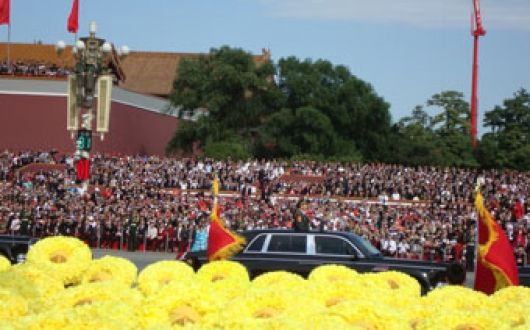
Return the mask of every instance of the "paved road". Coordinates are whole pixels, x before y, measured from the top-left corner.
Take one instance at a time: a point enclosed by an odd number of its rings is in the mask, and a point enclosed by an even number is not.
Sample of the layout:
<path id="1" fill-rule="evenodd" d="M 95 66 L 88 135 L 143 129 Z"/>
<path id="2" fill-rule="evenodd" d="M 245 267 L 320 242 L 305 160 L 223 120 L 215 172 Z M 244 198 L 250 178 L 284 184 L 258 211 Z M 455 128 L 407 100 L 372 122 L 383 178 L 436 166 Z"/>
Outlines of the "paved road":
<path id="1" fill-rule="evenodd" d="M 175 260 L 176 254 L 177 253 L 155 252 L 148 251 L 144 252 L 140 251 L 135 252 L 123 251 L 111 249 L 92 249 L 92 253 L 94 258 L 99 258 L 108 255 L 123 257 L 133 262 L 137 266 L 139 271 L 143 269 L 148 265 L 155 262 L 163 260 Z"/>
<path id="2" fill-rule="evenodd" d="M 130 260 L 137 266 L 139 271 L 140 271 L 150 264 L 162 260 L 175 260 L 176 253 L 157 252 L 145 251 L 147 252 L 138 251 L 136 252 L 122 251 L 110 249 L 92 249 L 92 251 L 94 258 L 99 258 L 105 255 L 109 255 L 122 257 L 126 258 Z M 472 288 L 473 288 L 475 275 L 474 272 L 468 272 L 466 278 L 466 286 Z"/>

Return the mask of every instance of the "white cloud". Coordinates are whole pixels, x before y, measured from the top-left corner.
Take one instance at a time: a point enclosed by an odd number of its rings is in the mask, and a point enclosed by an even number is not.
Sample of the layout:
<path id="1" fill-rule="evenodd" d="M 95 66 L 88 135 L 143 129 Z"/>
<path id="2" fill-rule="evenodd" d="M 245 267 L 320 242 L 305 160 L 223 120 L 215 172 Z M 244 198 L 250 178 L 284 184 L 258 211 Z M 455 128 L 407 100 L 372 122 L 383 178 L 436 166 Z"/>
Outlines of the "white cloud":
<path id="1" fill-rule="evenodd" d="M 270 15 L 285 18 L 317 20 L 349 20 L 376 24 L 391 23 L 404 24 L 426 28 L 465 28 L 470 27 L 470 22 L 473 11 L 473 0 L 468 0 L 258 0 L 268 8 Z M 481 0 L 481 6 L 482 16 L 485 28 L 524 30 L 530 30 L 530 0 Z"/>

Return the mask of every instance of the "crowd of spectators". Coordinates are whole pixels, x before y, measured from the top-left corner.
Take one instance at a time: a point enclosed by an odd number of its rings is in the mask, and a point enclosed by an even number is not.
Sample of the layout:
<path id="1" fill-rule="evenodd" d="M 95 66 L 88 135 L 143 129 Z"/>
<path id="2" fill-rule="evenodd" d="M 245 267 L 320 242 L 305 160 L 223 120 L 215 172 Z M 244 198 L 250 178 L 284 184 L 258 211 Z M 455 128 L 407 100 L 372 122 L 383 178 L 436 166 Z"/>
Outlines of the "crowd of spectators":
<path id="1" fill-rule="evenodd" d="M 53 235 L 73 235 L 85 240 L 93 247 L 155 250 L 182 253 L 208 232 L 209 214 L 212 205 L 211 186 L 215 175 L 219 178 L 221 217 L 232 230 L 260 228 L 291 228 L 297 204 L 302 197 L 308 206 L 307 215 L 313 228 L 353 231 L 370 241 L 386 255 L 402 258 L 460 261 L 469 265 L 475 249 L 476 210 L 473 204 L 477 182 L 482 182 L 481 189 L 488 209 L 506 232 L 513 245 L 518 264 L 526 264 L 530 250 L 530 194 L 530 174 L 511 171 L 486 171 L 433 167 L 412 167 L 384 164 L 344 164 L 329 162 L 262 160 L 253 159 L 245 161 L 198 159 L 92 154 L 90 184 L 86 189 L 76 181 L 74 154 L 51 152 L 19 152 L 5 151 L 0 154 L 0 228 L 9 233 L 26 234 L 42 237 Z M 29 164 L 47 165 L 30 171 Z"/>
<path id="2" fill-rule="evenodd" d="M 36 61 L 26 61 L 18 60 L 16 61 L 12 61 L 10 66 L 7 61 L 0 62 L 0 75 L 33 76 L 31 77 L 41 76 L 54 77 L 52 76 L 65 77 L 70 73 L 71 69 L 67 67 L 61 67 L 54 63 L 43 63 Z"/>

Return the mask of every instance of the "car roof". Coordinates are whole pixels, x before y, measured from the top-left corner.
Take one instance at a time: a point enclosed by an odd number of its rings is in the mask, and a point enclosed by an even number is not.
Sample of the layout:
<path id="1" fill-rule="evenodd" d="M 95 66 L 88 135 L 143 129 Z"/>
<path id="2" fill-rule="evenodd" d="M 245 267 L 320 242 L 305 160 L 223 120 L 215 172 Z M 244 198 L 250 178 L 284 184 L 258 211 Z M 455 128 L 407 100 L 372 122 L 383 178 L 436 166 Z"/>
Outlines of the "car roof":
<path id="1" fill-rule="evenodd" d="M 359 236 L 350 232 L 338 231 L 317 230 L 301 231 L 296 231 L 292 229 L 257 229 L 253 230 L 245 230 L 240 233 L 248 239 L 251 239 L 256 236 L 260 234 L 295 234 L 299 235 L 310 234 L 326 234 L 350 238 L 360 238 Z"/>

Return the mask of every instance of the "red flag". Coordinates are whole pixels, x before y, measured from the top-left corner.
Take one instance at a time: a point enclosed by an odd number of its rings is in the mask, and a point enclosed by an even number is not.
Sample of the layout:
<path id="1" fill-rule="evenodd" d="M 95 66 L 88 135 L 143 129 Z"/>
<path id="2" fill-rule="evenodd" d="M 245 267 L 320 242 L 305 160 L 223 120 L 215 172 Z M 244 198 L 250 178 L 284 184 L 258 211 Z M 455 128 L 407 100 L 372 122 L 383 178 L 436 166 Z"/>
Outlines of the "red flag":
<path id="1" fill-rule="evenodd" d="M 492 217 L 484 205 L 482 195 L 477 193 L 475 201 L 475 205 L 478 211 L 478 249 L 477 266 L 475 272 L 475 278 L 474 289 L 483 292 L 487 294 L 491 294 L 500 289 L 505 287 L 519 284 L 519 277 L 513 249 L 506 235 L 500 226 Z"/>
<path id="2" fill-rule="evenodd" d="M 5 24 L 10 24 L 10 0 L 0 0 L 0 25 Z"/>
<path id="3" fill-rule="evenodd" d="M 213 208 L 210 216 L 211 220 L 208 238 L 208 242 L 207 251 L 208 261 L 221 260 L 229 257 L 240 251 L 246 242 L 244 238 L 227 230 L 220 219 L 219 210 L 217 200 L 218 188 L 217 179 L 215 179 L 213 186 L 213 194 L 215 199 Z"/>
<path id="4" fill-rule="evenodd" d="M 77 33 L 79 26 L 78 18 L 79 6 L 79 0 L 74 0 L 70 15 L 68 19 L 67 27 L 68 31 L 69 32 L 73 33 Z"/>
<path id="5" fill-rule="evenodd" d="M 200 209 L 204 212 L 207 212 L 208 209 L 205 202 L 202 200 L 198 202 L 198 205 Z"/>

